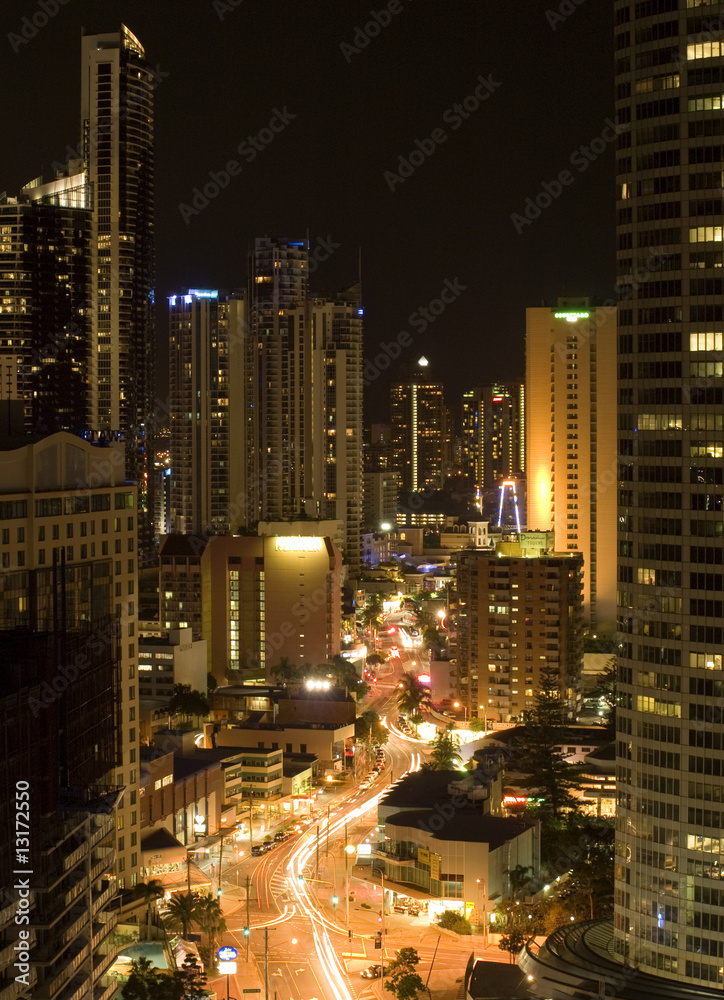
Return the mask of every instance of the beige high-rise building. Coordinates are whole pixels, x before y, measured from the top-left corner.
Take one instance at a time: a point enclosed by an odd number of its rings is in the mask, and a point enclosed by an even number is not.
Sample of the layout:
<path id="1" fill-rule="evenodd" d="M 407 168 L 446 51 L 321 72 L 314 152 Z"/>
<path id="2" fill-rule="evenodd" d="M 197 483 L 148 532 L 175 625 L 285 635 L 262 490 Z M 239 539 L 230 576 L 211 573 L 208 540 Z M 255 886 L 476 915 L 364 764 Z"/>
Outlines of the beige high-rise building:
<path id="1" fill-rule="evenodd" d="M 120 443 L 101 448 L 63 431 L 41 440 L 22 438 L 5 440 L 0 455 L 0 619 L 5 627 L 26 628 L 42 632 L 91 626 L 103 630 L 105 641 L 114 646 L 120 668 L 116 708 L 120 734 L 117 765 L 107 782 L 120 793 L 116 817 L 116 883 L 119 890 L 135 885 L 140 864 L 138 782 L 137 584 L 137 543 L 138 515 L 136 487 L 126 481 L 124 448 Z"/>
<path id="2" fill-rule="evenodd" d="M 478 717 L 489 722 L 519 720 L 534 707 L 536 694 L 541 690 L 541 673 L 545 668 L 558 674 L 560 694 L 574 718 L 580 698 L 580 677 L 582 662 L 581 559 L 578 553 L 553 553 L 532 557 L 509 555 L 505 551 L 529 551 L 524 542 L 499 544 L 495 553 L 466 549 L 456 556 L 459 607 L 458 666 L 461 699 L 467 704 L 469 717 Z"/>
<path id="3" fill-rule="evenodd" d="M 616 422 L 616 309 L 591 307 L 587 298 L 559 299 L 556 307 L 531 308 L 526 311 L 526 433 L 527 523 L 530 530 L 554 530 L 556 551 L 581 552 L 583 556 L 583 587 L 584 619 L 597 633 L 612 634 L 616 627 L 616 505 L 617 461 Z"/>
<path id="4" fill-rule="evenodd" d="M 202 633 L 209 645 L 209 669 L 221 685 L 230 677 L 263 684 L 274 680 L 270 669 L 286 657 L 295 665 L 326 663 L 340 651 L 341 611 L 341 552 L 328 537 L 298 535 L 257 537 L 245 536 L 215 536 L 210 539 L 201 558 L 203 609 Z"/>

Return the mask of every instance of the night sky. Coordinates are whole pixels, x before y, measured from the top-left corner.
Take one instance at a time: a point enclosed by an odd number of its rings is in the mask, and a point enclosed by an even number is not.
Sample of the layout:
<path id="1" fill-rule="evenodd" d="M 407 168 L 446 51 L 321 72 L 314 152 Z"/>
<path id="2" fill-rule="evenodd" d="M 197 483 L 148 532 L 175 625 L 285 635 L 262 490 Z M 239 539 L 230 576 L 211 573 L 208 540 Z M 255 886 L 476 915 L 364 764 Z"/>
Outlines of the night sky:
<path id="1" fill-rule="evenodd" d="M 1 188 L 11 195 L 35 175 L 51 176 L 51 164 L 78 143 L 80 31 L 115 31 L 122 20 L 140 38 L 156 74 L 156 205 L 159 320 L 159 396 L 164 396 L 165 295 L 180 287 L 238 287 L 245 282 L 247 249 L 256 235 L 284 235 L 339 244 L 312 275 L 312 292 L 329 294 L 355 281 L 361 247 L 367 359 L 406 329 L 413 338 L 396 365 L 425 354 L 447 389 L 447 401 L 458 411 L 460 394 L 475 383 L 523 376 L 525 308 L 564 294 L 609 298 L 613 293 L 614 257 L 613 145 L 599 142 L 589 156 L 575 152 L 603 135 L 613 110 L 611 7 L 606 0 L 392 0 L 373 4 L 354 0 L 98 0 L 4 0 L 0 8 Z M 566 169 L 572 180 L 530 226 L 510 219 Z M 197 215 L 179 209 L 232 159 L 242 168 Z M 364 421 L 385 420 L 392 367 L 369 387 Z M 417 310 L 438 297 L 447 280 L 461 291 L 426 330 Z M 11 36 L 34 30 L 23 17 L 43 24 L 42 4 L 55 13 L 26 44 Z M 432 154 L 414 153 L 411 175 L 399 181 L 399 159 L 418 149 L 416 139 Z M 278 133 L 268 129 L 276 108 L 287 122 Z M 251 155 L 248 135 L 265 147 Z M 370 11 L 391 22 L 378 29 Z"/>

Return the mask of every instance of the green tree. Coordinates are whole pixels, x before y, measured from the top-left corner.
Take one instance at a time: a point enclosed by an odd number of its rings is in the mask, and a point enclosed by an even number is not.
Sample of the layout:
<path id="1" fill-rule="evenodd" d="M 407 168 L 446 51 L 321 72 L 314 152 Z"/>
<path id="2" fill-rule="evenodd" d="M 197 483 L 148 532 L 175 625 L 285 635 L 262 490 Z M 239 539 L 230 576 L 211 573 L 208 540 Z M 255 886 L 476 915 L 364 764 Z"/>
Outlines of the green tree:
<path id="1" fill-rule="evenodd" d="M 131 973 L 123 989 L 124 1000 L 152 1000 L 157 996 L 158 986 L 158 973 L 147 958 L 142 957 L 137 960 L 133 960 L 131 964 Z"/>
<path id="2" fill-rule="evenodd" d="M 398 971 L 406 973 L 414 972 L 416 967 L 420 963 L 420 958 L 417 950 L 411 947 L 404 947 L 396 951 L 395 957 L 388 964 L 386 968 L 386 972 L 391 975 Z"/>
<path id="3" fill-rule="evenodd" d="M 607 918 L 613 911 L 614 844 L 614 824 L 611 820 L 571 816 L 567 825 L 556 834 L 554 859 L 557 870 L 550 873 L 558 875 L 566 872 L 566 878 L 561 881 L 556 897 L 563 901 L 577 919 Z"/>
<path id="4" fill-rule="evenodd" d="M 220 902 L 216 895 L 209 893 L 200 897 L 197 904 L 197 920 L 201 929 L 207 936 L 206 956 L 208 960 L 204 963 L 210 967 L 215 961 L 216 944 L 219 938 L 227 929 Z"/>
<path id="5" fill-rule="evenodd" d="M 484 719 L 474 717 L 469 720 L 468 724 L 468 728 L 470 732 L 477 733 L 484 733 L 486 730 L 486 724 Z"/>
<path id="6" fill-rule="evenodd" d="M 379 714 L 372 710 L 367 710 L 355 719 L 355 736 L 357 741 L 368 744 L 383 745 L 387 743 L 389 739 L 389 732 L 386 727 L 381 724 Z"/>
<path id="7" fill-rule="evenodd" d="M 134 888 L 134 894 L 136 898 L 143 900 L 146 906 L 146 940 L 150 940 L 151 930 L 152 914 L 156 907 L 157 900 L 163 897 L 165 892 L 165 886 L 158 880 L 151 879 L 147 882 L 138 882 Z"/>
<path id="8" fill-rule="evenodd" d="M 431 749 L 431 759 L 422 765 L 422 769 L 433 770 L 459 770 L 462 763 L 462 759 L 459 751 L 460 747 L 460 739 L 451 729 L 439 730 L 428 745 Z"/>
<path id="9" fill-rule="evenodd" d="M 184 1000 L 206 1000 L 208 993 L 206 974 L 193 954 L 187 954 L 181 967 L 176 972 L 174 977 L 179 984 L 182 991 L 180 995 Z"/>
<path id="10" fill-rule="evenodd" d="M 572 793 L 577 786 L 581 768 L 568 763 L 560 748 L 564 740 L 563 732 L 567 725 L 566 710 L 558 689 L 559 679 L 557 671 L 547 668 L 541 672 L 541 689 L 536 694 L 531 716 L 517 734 L 512 749 L 512 755 L 507 768 L 521 774 L 520 784 L 525 788 L 536 792 L 542 801 L 539 808 L 540 818 L 559 821 L 564 812 L 574 809 L 577 803 Z"/>
<path id="11" fill-rule="evenodd" d="M 440 927 L 450 930 L 460 935 L 472 935 L 472 927 L 469 921 L 463 916 L 452 910 L 445 910 L 440 914 L 439 923 Z"/>
<path id="12" fill-rule="evenodd" d="M 169 930 L 180 935 L 183 939 L 188 939 L 191 929 L 197 922 L 197 906 L 198 898 L 194 893 L 188 892 L 186 893 L 172 894 L 167 906 L 167 911 L 164 917 L 164 922 Z"/>
<path id="13" fill-rule="evenodd" d="M 375 635 L 382 625 L 382 616 L 384 612 L 383 597 L 381 593 L 377 593 L 368 599 L 358 616 L 364 627 L 371 630 Z"/>
<path id="14" fill-rule="evenodd" d="M 425 990 L 425 986 L 420 976 L 416 973 L 402 973 L 396 976 L 392 976 L 384 985 L 384 989 L 392 993 L 399 1000 L 416 1000 Z"/>
<path id="15" fill-rule="evenodd" d="M 282 657 L 277 665 L 270 668 L 270 673 L 274 680 L 286 689 L 291 684 L 298 682 L 300 679 L 300 668 L 292 663 L 287 657 Z"/>
<path id="16" fill-rule="evenodd" d="M 603 700 L 606 712 L 605 730 L 611 740 L 616 739 L 616 714 L 617 692 L 617 667 L 616 658 L 612 657 L 607 662 L 603 671 L 596 676 L 597 683 L 592 693 Z"/>
<path id="17" fill-rule="evenodd" d="M 400 712 L 411 717 L 420 715 L 420 709 L 430 707 L 430 699 L 428 690 L 413 673 L 404 672 L 398 685 L 397 705 Z"/>
<path id="18" fill-rule="evenodd" d="M 421 978 L 416 972 L 416 968 L 420 961 L 419 953 L 413 947 L 403 947 L 396 952 L 395 956 L 384 970 L 390 979 L 384 985 L 386 990 L 392 993 L 399 1000 L 415 1000 L 425 988 Z"/>
<path id="19" fill-rule="evenodd" d="M 211 710 L 211 706 L 209 700 L 202 692 L 192 689 L 190 685 L 174 684 L 173 694 L 167 705 L 167 711 L 172 718 L 179 715 L 184 719 L 189 720 L 195 716 L 197 728 L 200 716 L 207 716 Z"/>
<path id="20" fill-rule="evenodd" d="M 373 653 L 366 657 L 366 664 L 371 667 L 382 664 L 386 662 L 386 660 L 384 656 L 377 652 L 373 652 Z"/>

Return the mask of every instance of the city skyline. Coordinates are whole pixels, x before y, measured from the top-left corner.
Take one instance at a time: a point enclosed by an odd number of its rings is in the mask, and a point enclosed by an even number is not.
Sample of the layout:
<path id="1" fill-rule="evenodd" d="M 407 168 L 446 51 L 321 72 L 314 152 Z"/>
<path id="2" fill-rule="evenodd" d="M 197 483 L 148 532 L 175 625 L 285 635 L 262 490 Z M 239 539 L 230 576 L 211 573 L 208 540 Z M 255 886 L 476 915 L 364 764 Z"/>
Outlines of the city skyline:
<path id="1" fill-rule="evenodd" d="M 613 178 L 611 145 L 570 158 L 603 134 L 614 103 L 607 81 L 611 12 L 588 3 L 560 22 L 550 18 L 546 3 L 534 3 L 514 47 L 509 44 L 511 26 L 504 4 L 420 8 L 400 0 L 400 11 L 356 53 L 345 49 L 370 20 L 369 4 L 320 4 L 321 17 L 286 6 L 280 18 L 275 4 L 207 5 L 167 18 L 164 8 L 130 1 L 105 4 L 101 25 L 96 8 L 84 2 L 64 5 L 40 28 L 21 29 L 37 8 L 10 2 L 0 14 L 9 57 L 0 64 L 0 79 L 15 96 L 0 129 L 6 155 L 2 187 L 10 194 L 78 148 L 76 53 L 82 24 L 114 29 L 122 20 L 141 39 L 153 68 L 156 129 L 157 326 L 160 341 L 167 335 L 164 298 L 177 287 L 242 287 L 247 253 L 255 236 L 310 233 L 315 269 L 309 278 L 312 294 L 331 295 L 356 276 L 360 247 L 366 312 L 366 358 L 407 329 L 417 353 L 425 353 L 456 395 L 470 388 L 449 344 L 481 356 L 473 384 L 485 381 L 485 368 L 501 379 L 519 378 L 523 370 L 524 308 L 561 293 L 613 297 L 613 218 L 607 207 Z M 243 170 L 200 210 L 193 208 L 193 195 L 235 158 Z M 449 279 L 467 289 L 442 315 L 427 321 L 421 315 Z M 435 128 L 447 135 L 403 183 L 389 184 L 384 175 L 399 173 L 399 157 L 418 162 Z M 371 418 L 383 419 L 391 369 L 367 388 Z M 248 43 L 256 35 L 275 39 L 275 74 L 264 73 L 260 47 Z M 543 190 L 568 166 L 576 181 L 554 199 Z M 574 93 L 564 82 L 561 65 L 583 85 Z M 257 151 L 247 140 L 263 131 L 269 147 Z M 40 93 L 37 85 L 49 71 L 59 84 Z M 157 396 L 165 400 L 166 384 L 162 357 Z M 513 215 L 541 215 L 516 226 Z M 591 226 L 602 238 L 590 241 Z M 467 119 L 452 110 L 459 103 Z"/>

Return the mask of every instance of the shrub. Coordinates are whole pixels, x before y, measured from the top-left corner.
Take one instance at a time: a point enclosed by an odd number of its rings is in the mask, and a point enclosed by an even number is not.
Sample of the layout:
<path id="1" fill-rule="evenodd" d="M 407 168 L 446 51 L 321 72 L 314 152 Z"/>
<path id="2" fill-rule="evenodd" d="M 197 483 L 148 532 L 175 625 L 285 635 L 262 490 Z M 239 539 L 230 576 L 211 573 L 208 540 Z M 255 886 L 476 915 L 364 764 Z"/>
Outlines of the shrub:
<path id="1" fill-rule="evenodd" d="M 473 933 L 471 924 L 468 920 L 452 910 L 446 910 L 440 915 L 439 926 L 452 931 L 460 935 L 470 935 Z"/>

